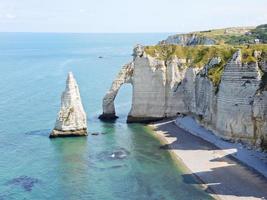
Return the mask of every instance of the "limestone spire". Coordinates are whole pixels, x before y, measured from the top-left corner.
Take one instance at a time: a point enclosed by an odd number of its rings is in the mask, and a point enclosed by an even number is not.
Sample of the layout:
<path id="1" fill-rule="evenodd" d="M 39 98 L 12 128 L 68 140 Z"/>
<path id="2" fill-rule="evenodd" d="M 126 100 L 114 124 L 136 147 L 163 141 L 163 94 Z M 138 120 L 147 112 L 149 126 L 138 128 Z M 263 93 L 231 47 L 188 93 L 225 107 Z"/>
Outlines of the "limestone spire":
<path id="1" fill-rule="evenodd" d="M 68 76 L 66 82 L 66 86 L 65 90 L 62 94 L 61 99 L 61 107 L 59 112 L 58 115 L 55 126 L 53 131 L 51 132 L 50 137 L 54 137 L 77 136 L 83 136 L 87 135 L 87 131 L 86 114 L 83 108 L 80 95 L 78 86 L 76 81 L 71 71 L 70 73 L 69 71 Z"/>

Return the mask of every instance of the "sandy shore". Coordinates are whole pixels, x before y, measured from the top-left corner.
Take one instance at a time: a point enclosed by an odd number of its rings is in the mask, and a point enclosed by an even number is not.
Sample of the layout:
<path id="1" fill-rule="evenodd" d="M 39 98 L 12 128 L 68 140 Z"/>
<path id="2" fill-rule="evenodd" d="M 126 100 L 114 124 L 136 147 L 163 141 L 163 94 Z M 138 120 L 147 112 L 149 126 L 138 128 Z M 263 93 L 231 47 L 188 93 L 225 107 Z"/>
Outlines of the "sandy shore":
<path id="1" fill-rule="evenodd" d="M 167 120 L 150 125 L 155 131 L 155 135 L 165 144 L 164 148 L 174 154 L 176 158 L 188 168 L 189 173 L 183 175 L 184 181 L 190 184 L 197 184 L 204 185 L 206 189 L 204 190 L 217 199 L 229 200 L 236 199 L 267 199 L 267 178 L 262 174 L 251 167 L 254 163 L 245 163 L 232 155 L 237 155 L 239 148 L 221 148 L 225 141 L 219 139 L 215 142 L 209 141 L 205 135 L 199 134 L 197 137 L 195 132 L 191 133 L 183 128 L 178 127 L 176 120 Z M 197 182 L 193 182 L 189 177 L 193 176 L 197 177 L 201 181 Z M 250 157 L 248 157 L 248 161 L 251 162 Z M 246 158 L 241 153 L 241 157 Z M 252 161 L 259 158 L 253 158 Z M 220 145 L 220 140 L 222 144 Z"/>

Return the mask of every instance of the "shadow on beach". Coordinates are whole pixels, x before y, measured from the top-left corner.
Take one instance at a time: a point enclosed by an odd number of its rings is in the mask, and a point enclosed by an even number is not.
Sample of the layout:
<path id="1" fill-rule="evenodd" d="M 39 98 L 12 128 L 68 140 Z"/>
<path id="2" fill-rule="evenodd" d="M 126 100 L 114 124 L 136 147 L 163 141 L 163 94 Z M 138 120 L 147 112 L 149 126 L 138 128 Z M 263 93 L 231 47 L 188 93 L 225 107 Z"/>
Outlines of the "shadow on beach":
<path id="1" fill-rule="evenodd" d="M 179 128 L 172 120 L 154 126 L 154 130 L 162 134 L 166 141 L 172 141 L 160 147 L 163 150 L 171 150 L 180 158 L 182 157 L 187 166 L 187 160 L 193 167 L 193 172 L 182 175 L 185 183 L 192 184 L 203 184 L 207 185 L 205 191 L 213 195 L 217 195 L 221 198 L 229 198 L 231 195 L 230 199 L 246 198 L 246 199 L 250 198 L 267 199 L 267 181 L 265 177 L 256 171 L 242 163 L 233 157 L 232 154 L 227 154 L 221 150 L 228 150 L 226 149 L 221 149 L 209 142 L 208 142 L 201 138 L 191 134 L 183 129 Z M 204 168 L 209 170 L 202 171 Z M 212 155 L 207 157 L 204 155 Z"/>

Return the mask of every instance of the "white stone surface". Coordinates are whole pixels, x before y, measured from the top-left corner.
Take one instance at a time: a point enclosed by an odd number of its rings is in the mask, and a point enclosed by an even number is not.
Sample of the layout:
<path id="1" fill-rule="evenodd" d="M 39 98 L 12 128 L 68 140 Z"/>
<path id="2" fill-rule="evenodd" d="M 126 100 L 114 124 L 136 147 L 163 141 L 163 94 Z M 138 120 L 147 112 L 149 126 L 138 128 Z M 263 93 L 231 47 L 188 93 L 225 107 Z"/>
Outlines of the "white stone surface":
<path id="1" fill-rule="evenodd" d="M 219 88 L 217 99 L 216 123 L 215 128 L 218 132 L 226 137 L 233 138 L 242 136 L 244 138 L 253 140 L 254 136 L 254 130 L 255 126 L 252 111 L 252 105 L 255 94 L 259 86 L 260 80 L 259 71 L 258 67 L 256 63 L 249 65 L 241 63 L 241 52 L 239 51 L 234 55 L 232 60 L 227 64 L 224 70 Z"/>
<path id="2" fill-rule="evenodd" d="M 64 136 L 73 135 L 71 136 L 80 135 L 87 135 L 87 127 L 86 114 L 82 105 L 81 99 L 78 86 L 76 81 L 72 73 L 70 72 L 69 72 L 66 83 L 66 87 L 61 97 L 61 105 L 56 122 L 55 127 L 50 136 L 52 137 L 55 136 Z"/>

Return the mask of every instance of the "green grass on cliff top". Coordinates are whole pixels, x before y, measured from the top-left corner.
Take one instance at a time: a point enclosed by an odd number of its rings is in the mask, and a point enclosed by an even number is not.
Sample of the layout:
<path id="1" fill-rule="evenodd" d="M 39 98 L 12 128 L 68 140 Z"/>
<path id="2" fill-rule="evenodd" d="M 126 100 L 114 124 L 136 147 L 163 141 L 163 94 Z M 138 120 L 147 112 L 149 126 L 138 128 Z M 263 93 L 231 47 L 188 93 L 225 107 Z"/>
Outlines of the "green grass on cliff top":
<path id="1" fill-rule="evenodd" d="M 247 63 L 256 62 L 256 58 L 253 56 L 255 51 L 261 51 L 262 53 L 261 59 L 267 60 L 267 44 L 256 44 L 254 45 L 235 45 L 237 46 L 229 45 L 224 45 L 202 46 L 203 45 L 195 46 L 187 46 L 171 45 L 167 45 L 145 46 L 145 53 L 157 59 L 166 61 L 176 56 L 178 58 L 184 59 L 188 60 L 185 66 L 190 67 L 196 67 L 201 68 L 209 62 L 211 58 L 216 57 L 221 57 L 221 62 L 217 65 L 212 68 L 208 71 L 208 76 L 216 86 L 220 83 L 220 79 L 225 65 L 227 62 L 238 49 L 241 49 L 242 55 L 242 62 Z"/>
<path id="2" fill-rule="evenodd" d="M 257 62 L 253 55 L 255 50 L 263 52 L 264 55 L 267 54 L 267 44 L 256 44 L 254 45 L 235 45 L 237 46 L 229 45 L 219 45 L 205 46 L 201 45 L 195 46 L 189 46 L 169 45 L 165 45 L 145 46 L 145 53 L 157 59 L 167 61 L 175 56 L 182 59 L 187 59 L 187 65 L 195 67 L 202 67 L 207 64 L 210 59 L 214 57 L 220 57 L 225 64 L 233 54 L 240 48 L 242 52 L 242 63 Z"/>

